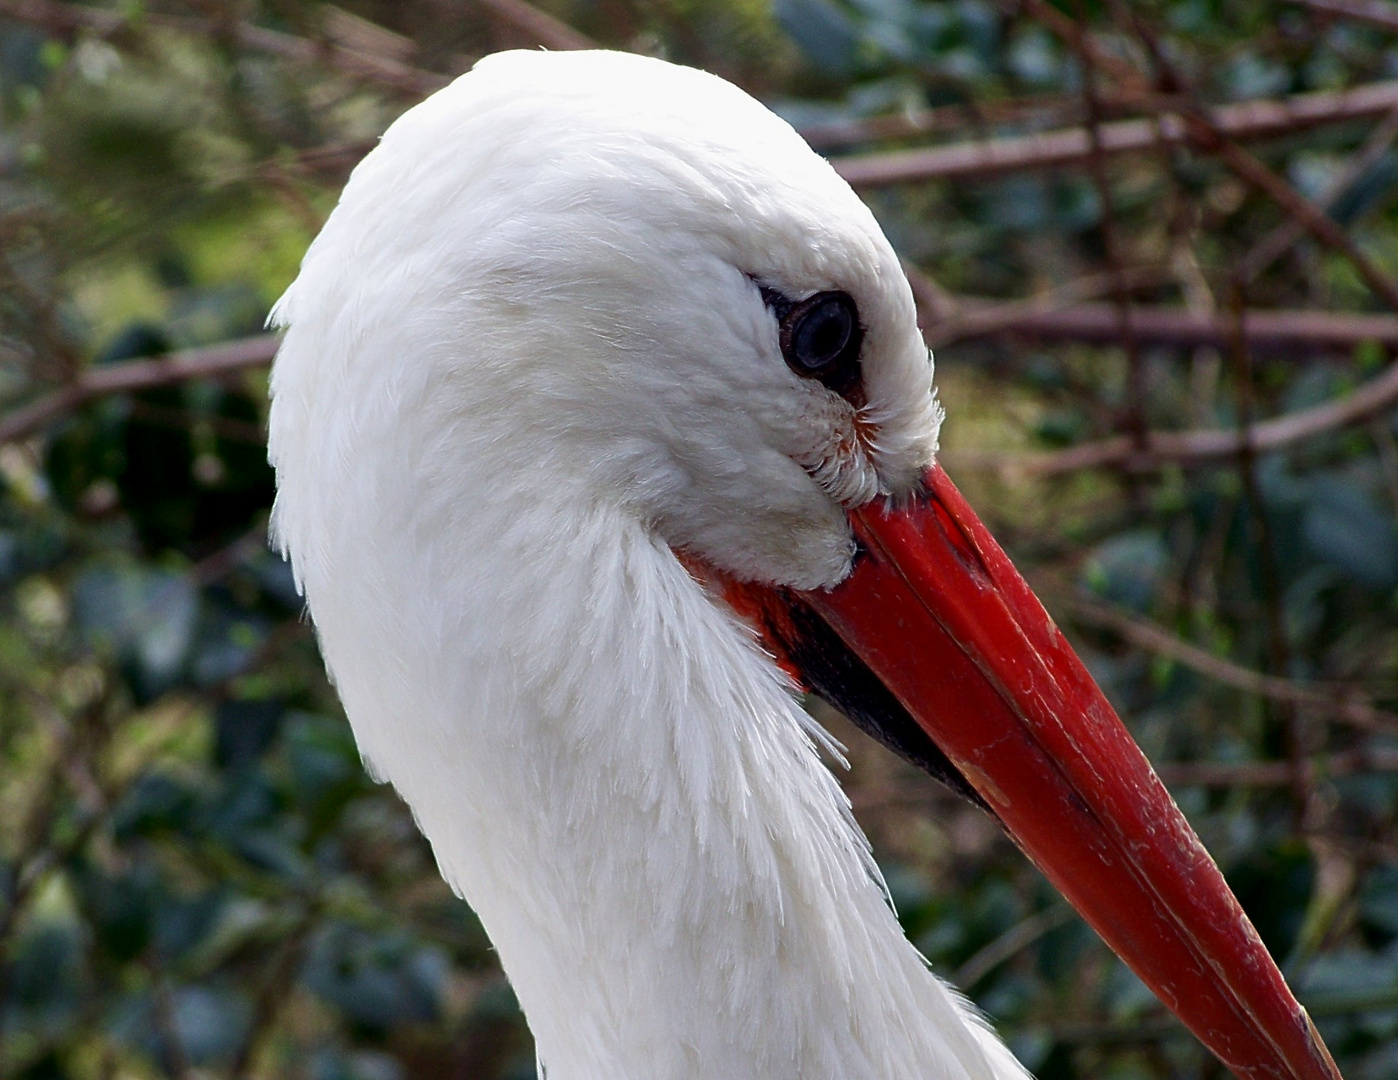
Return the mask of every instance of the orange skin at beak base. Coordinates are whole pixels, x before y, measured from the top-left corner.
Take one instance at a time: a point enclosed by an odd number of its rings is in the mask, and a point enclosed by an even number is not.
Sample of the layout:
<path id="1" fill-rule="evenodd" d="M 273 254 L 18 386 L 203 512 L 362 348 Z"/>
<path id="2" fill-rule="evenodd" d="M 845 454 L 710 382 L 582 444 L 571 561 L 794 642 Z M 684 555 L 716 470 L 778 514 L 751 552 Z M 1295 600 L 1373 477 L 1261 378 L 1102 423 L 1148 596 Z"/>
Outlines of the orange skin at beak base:
<path id="1" fill-rule="evenodd" d="M 1240 1080 L 1341 1080 L 1338 1068 L 1214 864 L 1103 694 L 1041 604 L 938 465 L 925 475 L 925 495 L 898 509 L 870 503 L 850 514 L 862 550 L 850 577 L 833 589 L 799 594 L 873 671 L 994 810 L 1017 844 L 1127 964 Z"/>

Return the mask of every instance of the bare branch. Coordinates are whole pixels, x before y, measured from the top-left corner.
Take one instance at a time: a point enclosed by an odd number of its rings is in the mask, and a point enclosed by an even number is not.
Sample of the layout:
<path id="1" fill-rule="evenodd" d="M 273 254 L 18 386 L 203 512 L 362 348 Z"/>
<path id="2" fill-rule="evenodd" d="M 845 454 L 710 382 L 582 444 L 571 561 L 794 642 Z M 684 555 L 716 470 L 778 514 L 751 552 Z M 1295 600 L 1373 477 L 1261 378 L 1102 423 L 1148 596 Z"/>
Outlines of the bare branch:
<path id="1" fill-rule="evenodd" d="M 1230 462 L 1245 450 L 1244 435 L 1236 429 L 1204 429 L 1180 432 L 1149 432 L 1142 450 L 1124 435 L 1082 444 L 1061 451 L 1027 455 L 995 453 L 957 452 L 950 457 L 964 467 L 985 467 L 1042 477 L 1095 468 L 1116 468 L 1131 472 L 1150 471 L 1168 464 L 1195 465 Z M 1251 445 L 1255 453 L 1275 452 L 1302 441 L 1359 423 L 1398 406 L 1398 364 L 1393 364 L 1380 375 L 1346 397 L 1254 424 L 1250 429 Z"/>
<path id="2" fill-rule="evenodd" d="M 1127 369 L 1127 403 L 1122 415 L 1123 425 L 1138 444 L 1143 444 L 1147 433 L 1144 371 L 1138 338 L 1130 328 L 1131 290 L 1116 221 L 1115 201 L 1101 141 L 1102 105 L 1098 89 L 1098 67 L 1083 19 L 1084 13 L 1082 0 L 1077 1 L 1077 14 L 1071 43 L 1077 53 L 1090 143 L 1088 171 L 1098 195 L 1100 207 L 1100 228 L 1111 286 L 1110 290 L 1116 319 L 1117 337 L 1126 355 Z"/>
<path id="3" fill-rule="evenodd" d="M 279 343 L 278 335 L 266 334 L 229 342 L 203 349 L 186 350 L 151 359 L 137 360 L 87 369 L 72 383 L 37 399 L 0 417 L 0 444 L 17 441 L 35 433 L 51 421 L 105 395 L 142 389 L 195 379 L 222 377 L 270 362 Z"/>
<path id="4" fill-rule="evenodd" d="M 415 96 L 425 96 L 447 84 L 447 76 L 418 69 L 393 58 L 364 52 L 329 41 L 318 42 L 247 23 L 235 23 L 231 29 L 234 44 L 298 62 L 326 63 L 354 77 L 381 84 Z M 133 20 L 120 11 L 94 8 L 51 0 L 0 0 L 0 15 L 42 27 L 54 36 L 71 37 L 86 31 L 106 38 L 147 25 L 202 35 L 217 35 L 229 29 L 205 18 L 148 12 Z"/>
<path id="5" fill-rule="evenodd" d="M 1199 123 L 1196 142 L 1219 157 L 1237 176 L 1265 193 L 1321 243 L 1344 254 L 1371 290 L 1383 299 L 1390 308 L 1398 311 L 1398 285 L 1365 252 L 1361 250 L 1341 227 L 1323 211 L 1300 195 L 1291 184 L 1237 144 L 1220 138 Z"/>
<path id="6" fill-rule="evenodd" d="M 1092 137 L 1084 126 L 1039 133 L 964 142 L 930 148 L 834 158 L 832 164 L 853 187 L 866 189 L 931 179 L 995 175 L 1025 170 L 1087 165 L 1092 155 Z M 1305 93 L 1277 100 L 1260 100 L 1208 109 L 1209 124 L 1220 133 L 1234 139 L 1257 139 L 1284 135 L 1321 125 L 1383 116 L 1398 106 L 1398 80 L 1379 82 L 1349 90 Z M 1150 150 L 1162 144 L 1183 145 L 1191 139 L 1187 121 L 1181 114 L 1167 111 L 1155 118 L 1112 121 L 1100 126 L 1101 151 L 1109 156 Z"/>
<path id="7" fill-rule="evenodd" d="M 1180 114 L 1185 123 L 1191 147 L 1200 152 L 1218 157 L 1235 175 L 1273 200 L 1322 244 L 1344 254 L 1371 290 L 1384 299 L 1390 308 L 1398 310 L 1398 285 L 1346 233 L 1334 220 L 1300 194 L 1288 181 L 1242 147 L 1217 124 L 1215 115 L 1192 90 L 1189 83 L 1138 11 L 1118 3 L 1113 6 L 1114 14 L 1132 25 L 1158 70 L 1161 86 L 1176 93 L 1184 92 L 1185 107 Z M 1050 8 L 1045 0 L 1032 0 L 1036 8 Z M 1243 343 L 1240 335 L 1237 344 L 1241 347 Z"/>
<path id="8" fill-rule="evenodd" d="M 924 274 L 908 260 L 902 260 L 904 273 L 914 297 L 920 327 L 928 339 L 929 347 L 934 343 L 929 331 L 951 323 L 960 317 L 959 301 L 934 279 Z"/>
<path id="9" fill-rule="evenodd" d="M 598 48 L 597 43 L 556 18 L 522 0 L 477 0 L 498 22 L 519 32 L 530 40 L 546 48 L 563 51 Z"/>
<path id="10" fill-rule="evenodd" d="M 955 296 L 955 315 L 941 322 L 929 317 L 927 340 L 934 349 L 969 339 L 1010 332 L 1031 338 L 1112 344 L 1120 340 L 1116 315 L 1111 304 L 1074 303 L 1080 296 L 1105 293 L 1111 286 L 1107 277 L 1095 275 L 1032 299 L 1011 301 Z M 1371 341 L 1398 348 L 1398 316 L 1306 310 L 1251 310 L 1244 313 L 1243 334 L 1250 347 L 1261 351 L 1295 349 L 1346 352 L 1362 342 Z M 1222 346 L 1227 343 L 1228 319 L 1227 314 L 1181 307 L 1136 305 L 1127 314 L 1131 330 L 1141 342 L 1183 346 Z M 1158 284 L 1165 272 L 1144 268 L 1128 275 L 1132 289 Z"/>
<path id="11" fill-rule="evenodd" d="M 424 97 L 448 84 L 449 76 L 415 67 L 405 60 L 413 42 L 359 17 L 331 7 L 326 23 L 324 41 L 311 40 L 244 22 L 231 25 L 232 43 L 297 62 L 328 64 L 353 77 L 387 86 L 411 96 Z M 43 28 L 55 36 L 72 37 L 83 32 L 109 37 L 146 25 L 203 35 L 231 32 L 229 28 L 200 17 L 143 12 L 133 20 L 121 11 L 95 8 L 52 0 L 0 0 L 0 15 Z M 479 0 L 491 16 L 540 46 L 561 50 L 597 47 L 591 40 L 523 0 Z"/>
<path id="12" fill-rule="evenodd" d="M 1238 787 L 1286 787 L 1294 781 L 1295 769 L 1290 760 L 1234 763 L 1210 762 L 1166 763 L 1155 766 L 1160 779 L 1171 786 L 1193 786 L 1227 788 Z M 1325 778 L 1331 779 L 1358 774 L 1398 772 L 1398 751 L 1379 748 L 1358 748 L 1329 755 L 1304 758 L 1303 763 L 1306 775 L 1311 782 Z"/>
<path id="13" fill-rule="evenodd" d="M 1315 11 L 1325 13 L 1393 32 L 1398 32 L 1398 5 L 1386 0 L 1296 0 L 1302 5 Z"/>
<path id="14" fill-rule="evenodd" d="M 1018 14 L 1017 7 L 1022 4 L 1024 10 L 1047 27 L 1065 43 L 1070 44 L 1079 32 L 1077 22 L 1047 0 L 998 0 L 999 6 L 1010 14 Z M 1089 33 L 1083 32 L 1083 42 L 1096 64 L 1115 78 L 1123 91 L 1132 92 L 1147 89 L 1146 80 L 1134 66 L 1107 50 Z"/>
<path id="15" fill-rule="evenodd" d="M 1100 603 L 1075 598 L 1066 604 L 1073 618 L 1081 623 L 1110 631 L 1134 646 L 1175 661 L 1206 677 L 1245 692 L 1315 710 L 1328 718 L 1365 730 L 1398 731 L 1398 715 L 1378 708 L 1356 697 L 1352 687 L 1329 685 L 1309 685 L 1255 671 L 1214 655 L 1177 637 L 1157 624 Z M 1290 761 L 1274 763 L 1286 771 L 1284 783 L 1289 783 L 1292 775 Z M 1398 763 L 1398 751 L 1393 760 Z"/>
<path id="16" fill-rule="evenodd" d="M 952 978 L 954 984 L 968 992 L 994 969 L 1055 929 L 1066 924 L 1076 917 L 1076 912 L 1070 907 L 1059 905 L 1029 916 L 978 950 L 959 967 Z"/>
<path id="17" fill-rule="evenodd" d="M 376 138 L 329 144 L 300 151 L 289 157 L 283 167 L 296 172 L 342 182 L 357 163 L 379 143 Z M 281 165 L 280 158 L 270 163 Z"/>
<path id="18" fill-rule="evenodd" d="M 1369 136 L 1361 149 L 1347 164 L 1343 172 L 1314 203 L 1318 208 L 1327 212 L 1388 152 L 1398 134 L 1398 107 L 1388 113 Z M 1305 227 L 1294 218 L 1289 217 L 1264 236 L 1241 258 L 1234 269 L 1234 277 L 1245 283 L 1255 281 L 1305 233 Z"/>
<path id="19" fill-rule="evenodd" d="M 846 117 L 800 124 L 798 130 L 809 145 L 819 150 L 827 150 L 846 145 L 937 134 L 962 134 L 981 125 L 1013 123 L 1040 126 L 1051 123 L 1059 126 L 1077 119 L 1080 109 L 1076 98 L 1061 94 L 996 102 L 972 102 L 865 117 Z"/>
<path id="20" fill-rule="evenodd" d="M 251 1076 L 259 1053 L 276 1023 L 280 1011 L 296 985 L 295 972 L 304 955 L 306 943 L 315 927 L 320 912 L 318 904 L 313 903 L 306 910 L 292 931 L 282 939 L 269 963 L 254 1001 L 253 1019 L 228 1071 L 231 1080 L 246 1080 Z"/>

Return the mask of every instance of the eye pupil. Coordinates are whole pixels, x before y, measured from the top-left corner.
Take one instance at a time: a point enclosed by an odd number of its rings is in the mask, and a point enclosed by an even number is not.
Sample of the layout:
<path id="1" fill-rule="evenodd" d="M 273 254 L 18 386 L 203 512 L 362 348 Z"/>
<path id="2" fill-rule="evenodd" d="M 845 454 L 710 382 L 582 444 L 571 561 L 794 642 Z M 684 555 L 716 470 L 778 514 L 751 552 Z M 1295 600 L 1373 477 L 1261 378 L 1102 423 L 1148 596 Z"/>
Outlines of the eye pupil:
<path id="1" fill-rule="evenodd" d="M 847 308 L 833 300 L 828 300 L 807 314 L 795 329 L 793 336 L 793 346 L 797 359 L 806 366 L 812 369 L 823 367 L 837 357 L 848 341 L 853 325 L 853 321 Z"/>
<path id="2" fill-rule="evenodd" d="M 789 365 L 798 375 L 816 379 L 835 392 L 843 392 L 853 386 L 860 376 L 859 362 L 862 333 L 854 300 L 842 292 L 823 292 L 790 306 L 781 316 L 780 341 L 783 354 Z"/>

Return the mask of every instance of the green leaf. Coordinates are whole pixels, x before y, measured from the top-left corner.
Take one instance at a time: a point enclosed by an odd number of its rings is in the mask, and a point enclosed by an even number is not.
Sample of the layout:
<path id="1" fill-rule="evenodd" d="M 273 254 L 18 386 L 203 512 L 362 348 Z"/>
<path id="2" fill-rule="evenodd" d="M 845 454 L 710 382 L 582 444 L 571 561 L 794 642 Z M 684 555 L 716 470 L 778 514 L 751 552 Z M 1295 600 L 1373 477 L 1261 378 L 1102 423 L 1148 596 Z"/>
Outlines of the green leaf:
<path id="1" fill-rule="evenodd" d="M 1381 511 L 1368 494 L 1352 482 L 1338 479 L 1315 485 L 1302 525 L 1305 544 L 1313 556 L 1337 568 L 1358 583 L 1376 590 L 1388 590 L 1398 585 L 1398 526 L 1391 512 Z"/>
<path id="2" fill-rule="evenodd" d="M 185 575 L 137 567 L 97 568 L 82 575 L 74 590 L 74 612 L 80 629 L 94 646 L 113 655 L 127 671 L 134 689 L 143 700 L 150 700 L 177 684 L 182 678 L 191 647 L 199 605 L 198 593 Z"/>
<path id="3" fill-rule="evenodd" d="M 855 67 L 861 36 L 855 22 L 846 11 L 832 0 L 775 0 L 773 11 L 782 27 L 817 67 L 834 76 L 847 76 Z"/>

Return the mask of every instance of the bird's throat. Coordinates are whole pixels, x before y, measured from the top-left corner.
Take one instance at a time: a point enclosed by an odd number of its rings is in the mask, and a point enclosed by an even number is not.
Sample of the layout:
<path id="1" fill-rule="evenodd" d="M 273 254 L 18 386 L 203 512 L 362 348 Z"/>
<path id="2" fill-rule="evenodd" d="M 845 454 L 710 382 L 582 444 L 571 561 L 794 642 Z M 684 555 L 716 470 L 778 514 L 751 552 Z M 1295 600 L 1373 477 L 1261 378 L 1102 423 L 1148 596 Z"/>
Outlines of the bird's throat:
<path id="1" fill-rule="evenodd" d="M 753 639 L 750 631 L 637 522 L 579 515 L 564 529 L 530 529 L 530 546 L 492 544 L 432 576 L 380 570 L 378 592 L 423 615 L 371 635 L 338 633 L 339 613 L 366 609 L 362 599 L 315 606 L 330 661 L 364 752 L 409 802 L 448 879 L 475 908 L 495 944 L 536 1036 L 551 1080 L 889 1077 L 912 1075 L 932 1059 L 946 1062 L 947 1076 L 983 1079 L 1019 1075 L 1007 1054 L 928 973 L 887 907 L 867 846 L 811 740 L 812 725 L 791 696 L 789 681 Z M 469 527 L 488 531 L 496 526 L 479 506 Z"/>

